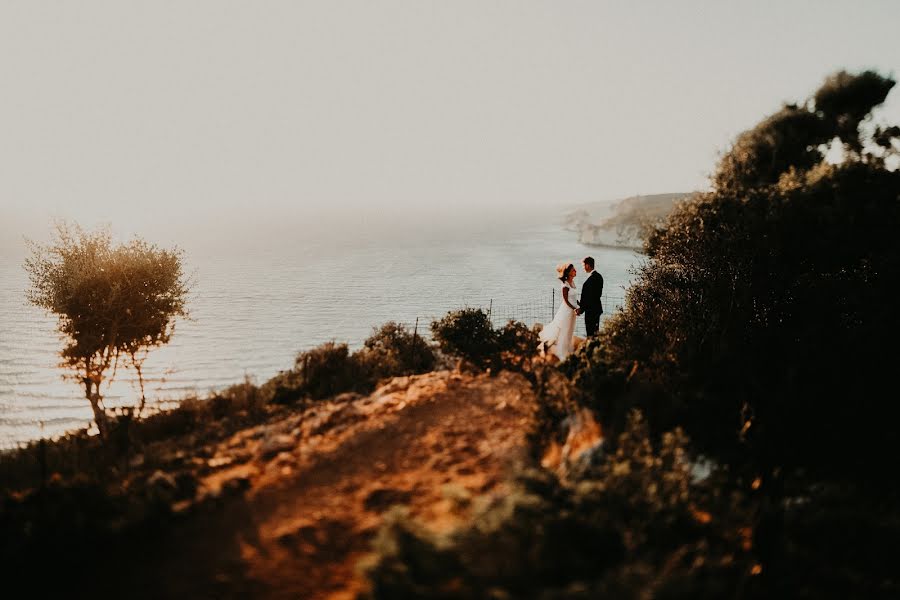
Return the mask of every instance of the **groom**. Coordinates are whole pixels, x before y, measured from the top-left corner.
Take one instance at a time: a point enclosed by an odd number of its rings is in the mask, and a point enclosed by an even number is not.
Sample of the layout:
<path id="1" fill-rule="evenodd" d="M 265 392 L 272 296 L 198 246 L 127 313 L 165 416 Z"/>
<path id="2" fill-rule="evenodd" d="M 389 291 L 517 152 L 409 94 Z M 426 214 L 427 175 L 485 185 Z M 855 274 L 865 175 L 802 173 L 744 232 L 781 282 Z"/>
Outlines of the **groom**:
<path id="1" fill-rule="evenodd" d="M 599 273 L 594 270 L 595 262 L 592 257 L 585 257 L 582 262 L 583 270 L 589 275 L 582 285 L 582 289 L 577 315 L 585 314 L 585 326 L 588 338 L 598 332 L 600 317 L 603 311 L 601 300 L 603 285 L 603 278 Z"/>

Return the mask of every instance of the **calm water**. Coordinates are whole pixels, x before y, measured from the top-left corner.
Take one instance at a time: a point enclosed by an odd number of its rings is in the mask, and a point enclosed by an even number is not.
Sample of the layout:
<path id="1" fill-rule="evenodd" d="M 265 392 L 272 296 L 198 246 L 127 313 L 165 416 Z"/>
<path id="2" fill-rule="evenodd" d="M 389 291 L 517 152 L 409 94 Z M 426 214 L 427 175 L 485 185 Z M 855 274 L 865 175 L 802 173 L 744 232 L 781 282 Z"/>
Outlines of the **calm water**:
<path id="1" fill-rule="evenodd" d="M 607 315 L 618 304 L 639 256 L 627 250 L 587 248 L 573 240 L 574 234 L 552 227 L 539 227 L 486 236 L 413 242 L 358 242 L 342 248 L 299 244 L 293 251 L 268 252 L 263 250 L 228 259 L 185 257 L 196 280 L 189 304 L 192 320 L 179 322 L 170 345 L 153 352 L 146 363 L 148 403 L 168 404 L 190 394 L 203 394 L 250 376 L 259 383 L 291 365 L 297 352 L 329 340 L 345 341 L 358 347 L 377 325 L 392 320 L 418 326 L 427 333 L 429 320 L 461 306 L 492 307 L 495 325 L 513 317 L 531 324 L 551 318 L 556 263 L 567 259 L 576 263 L 588 253 L 594 256 L 605 281 Z M 24 302 L 27 278 L 20 261 L 0 258 L 0 448 L 43 436 L 50 437 L 87 425 L 92 420 L 89 407 L 76 383 L 63 380 L 56 353 L 61 347 L 53 318 Z M 132 372 L 120 369 L 115 383 L 104 390 L 107 406 L 130 404 L 138 397 Z M 583 319 L 578 324 L 583 336 Z"/>

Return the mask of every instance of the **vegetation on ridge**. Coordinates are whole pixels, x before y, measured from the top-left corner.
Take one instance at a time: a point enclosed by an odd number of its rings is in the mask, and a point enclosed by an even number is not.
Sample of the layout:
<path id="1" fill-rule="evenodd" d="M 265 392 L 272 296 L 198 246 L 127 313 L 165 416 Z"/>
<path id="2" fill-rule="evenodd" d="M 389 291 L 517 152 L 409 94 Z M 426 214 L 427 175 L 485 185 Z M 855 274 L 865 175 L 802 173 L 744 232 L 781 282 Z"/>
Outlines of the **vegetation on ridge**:
<path id="1" fill-rule="evenodd" d="M 900 542 L 900 489 L 894 477 L 900 459 L 891 444 L 897 411 L 890 397 L 900 320 L 893 306 L 900 269 L 900 172 L 900 127 L 879 125 L 874 111 L 895 84 L 891 79 L 869 72 L 834 75 L 804 104 L 789 105 L 740 136 L 718 165 L 711 190 L 683 203 L 646 243 L 648 258 L 621 309 L 559 369 L 530 361 L 536 346 L 532 330 L 515 322 L 496 330 L 484 312 L 472 309 L 451 313 L 431 326 L 437 349 L 395 323 L 384 326 L 357 352 L 333 343 L 299 354 L 295 367 L 259 387 L 248 382 L 212 399 L 134 423 L 126 416 L 115 421 L 119 442 L 93 446 L 108 462 L 77 454 L 96 470 L 93 480 L 47 476 L 82 437 L 35 445 L 0 461 L 5 482 L 23 483 L 25 468 L 43 464 L 38 490 L 6 494 L 0 507 L 5 562 L 24 567 L 47 546 L 70 551 L 105 548 L 133 523 L 164 523 L 194 490 L 190 477 L 167 478 L 164 469 L 198 460 L 211 469 L 210 440 L 329 398 L 338 411 L 384 378 L 429 370 L 453 358 L 475 370 L 524 369 L 538 403 L 532 450 L 511 481 L 511 494 L 454 497 L 476 508 L 474 519 L 440 535 L 425 529 L 400 509 L 388 514 L 365 569 L 371 598 L 545 598 L 896 597 L 900 592 L 896 558 Z M 604 431 L 578 446 L 577 402 L 599 414 Z M 580 449 L 562 469 L 542 459 L 549 439 Z M 109 492 L 130 468 L 161 470 Z M 163 439 L 176 431 L 192 456 L 173 456 Z M 303 550 L 328 532 L 312 527 L 308 539 L 284 541 Z M 416 497 L 382 490 L 387 503 L 412 503 Z M 263 449 L 276 469 L 279 437 Z M 87 470 L 74 464 L 66 473 L 82 476 Z M 43 450 L 43 462 L 25 463 Z M 140 449 L 143 464 L 128 459 Z M 481 414 L 501 414 L 492 405 Z M 407 435 L 419 435 L 414 422 Z"/>

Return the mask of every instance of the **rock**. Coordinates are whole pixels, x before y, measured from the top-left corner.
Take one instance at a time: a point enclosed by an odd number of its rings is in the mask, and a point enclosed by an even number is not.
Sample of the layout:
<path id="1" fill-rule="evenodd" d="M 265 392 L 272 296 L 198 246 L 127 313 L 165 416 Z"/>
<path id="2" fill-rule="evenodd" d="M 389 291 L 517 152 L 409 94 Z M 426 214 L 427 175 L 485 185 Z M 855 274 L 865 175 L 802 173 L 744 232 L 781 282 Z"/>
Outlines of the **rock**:
<path id="1" fill-rule="evenodd" d="M 472 500 L 472 493 L 466 488 L 456 483 L 446 483 L 441 486 L 441 493 L 443 497 L 451 501 L 456 507 L 464 507 L 469 505 Z"/>
<path id="2" fill-rule="evenodd" d="M 213 469 L 222 467 L 230 464 L 235 461 L 232 457 L 228 456 L 217 456 L 207 461 L 207 466 Z"/>
<path id="3" fill-rule="evenodd" d="M 174 479 L 177 487 L 176 494 L 176 498 L 180 500 L 194 497 L 198 488 L 198 481 L 194 474 L 188 471 L 182 471 L 177 474 Z"/>
<path id="4" fill-rule="evenodd" d="M 173 490 L 177 489 L 177 484 L 175 478 L 171 475 L 160 470 L 156 470 L 147 480 L 147 485 L 156 488 L 164 488 Z"/>
<path id="5" fill-rule="evenodd" d="M 157 470 L 147 480 L 147 493 L 149 497 L 159 502 L 170 504 L 178 497 L 178 485 L 174 477 L 167 473 Z"/>
<path id="6" fill-rule="evenodd" d="M 293 524 L 276 533 L 275 538 L 278 544 L 297 553 L 311 556 L 316 555 L 325 562 L 335 562 L 344 558 L 351 549 L 355 534 L 352 522 L 333 519 L 316 519 L 316 520 Z"/>
<path id="7" fill-rule="evenodd" d="M 364 500 L 363 504 L 366 510 L 381 512 L 390 506 L 396 504 L 408 504 L 412 498 L 413 494 L 407 490 L 388 488 L 378 488 L 369 493 Z"/>
<path id="8" fill-rule="evenodd" d="M 358 393 L 354 392 L 346 392 L 338 395 L 334 397 L 333 401 L 336 403 L 347 403 L 352 402 L 363 396 Z"/>
<path id="9" fill-rule="evenodd" d="M 251 481 L 249 476 L 245 475 L 239 475 L 222 482 L 222 491 L 230 493 L 243 491 L 251 487 Z"/>
<path id="10" fill-rule="evenodd" d="M 570 414 L 560 423 L 559 430 L 560 438 L 564 437 L 565 441 L 562 445 L 554 441 L 546 450 L 541 462 L 542 466 L 563 476 L 568 476 L 584 472 L 599 463 L 602 458 L 604 440 L 602 430 L 593 412 L 587 408 L 582 408 Z"/>
<path id="11" fill-rule="evenodd" d="M 277 434 L 265 438 L 262 442 L 259 448 L 259 455 L 263 458 L 269 458 L 281 452 L 286 452 L 292 450 L 296 447 L 296 439 L 286 434 Z"/>
<path id="12" fill-rule="evenodd" d="M 401 376 L 393 378 L 389 381 L 373 394 L 373 396 L 380 396 L 406 390 L 409 386 L 411 382 L 411 376 Z"/>
<path id="13" fill-rule="evenodd" d="M 171 508 L 173 513 L 177 515 L 183 515 L 187 514 L 194 505 L 193 499 L 187 499 L 174 503 Z"/>
<path id="14" fill-rule="evenodd" d="M 240 449 L 232 452 L 231 456 L 234 463 L 244 463 L 250 461 L 253 457 L 252 452 L 246 449 Z"/>
<path id="15" fill-rule="evenodd" d="M 292 464 L 296 461 L 294 455 L 289 452 L 280 452 L 276 457 L 274 462 L 281 465 L 288 464 Z"/>

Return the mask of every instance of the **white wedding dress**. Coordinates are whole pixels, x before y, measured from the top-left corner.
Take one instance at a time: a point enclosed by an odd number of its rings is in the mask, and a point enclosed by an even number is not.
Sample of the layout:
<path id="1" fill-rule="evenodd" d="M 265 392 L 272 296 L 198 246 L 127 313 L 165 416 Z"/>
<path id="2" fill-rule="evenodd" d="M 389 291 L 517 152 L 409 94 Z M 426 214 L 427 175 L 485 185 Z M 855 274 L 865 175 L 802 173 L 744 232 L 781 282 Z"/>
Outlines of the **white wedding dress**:
<path id="1" fill-rule="evenodd" d="M 540 341 L 544 344 L 551 345 L 550 350 L 562 361 L 574 350 L 574 332 L 576 321 L 576 313 L 566 302 L 564 295 L 553 320 L 543 328 L 539 335 Z M 576 288 L 564 282 L 561 291 L 568 287 L 569 302 L 577 307 Z"/>

